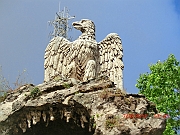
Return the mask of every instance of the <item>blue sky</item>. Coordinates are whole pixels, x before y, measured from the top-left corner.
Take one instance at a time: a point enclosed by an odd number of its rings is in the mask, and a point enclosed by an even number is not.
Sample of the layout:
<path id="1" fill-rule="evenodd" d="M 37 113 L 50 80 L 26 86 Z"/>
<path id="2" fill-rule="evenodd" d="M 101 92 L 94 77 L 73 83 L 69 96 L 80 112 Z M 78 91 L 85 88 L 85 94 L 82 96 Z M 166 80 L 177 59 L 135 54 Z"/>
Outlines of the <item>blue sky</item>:
<path id="1" fill-rule="evenodd" d="M 167 58 L 169 54 L 173 53 L 180 62 L 180 0 L 148 0 L 150 1 L 140 0 L 137 1 L 133 0 L 105 0 L 101 1 L 93 0 L 61 0 L 61 9 L 66 6 L 70 10 L 70 14 L 77 17 L 69 23 L 83 19 L 90 19 L 94 21 L 96 26 L 96 40 L 101 41 L 108 34 L 114 32 L 119 34 L 122 40 L 124 52 L 124 63 L 125 67 L 124 72 L 124 87 L 128 93 L 137 93 L 138 89 L 135 87 L 136 81 L 141 73 L 149 72 L 148 64 L 155 63 L 159 60 L 163 61 Z M 0 0 L 0 64 L 3 69 L 3 75 L 13 83 L 20 72 L 26 69 L 28 73 L 28 79 L 35 84 L 43 83 L 44 73 L 43 65 L 44 61 L 44 51 L 49 41 L 48 35 L 52 28 L 47 25 L 47 22 L 54 19 L 55 13 L 58 12 L 59 4 L 59 0 L 18 0 L 14 1 L 8 0 Z M 69 34 L 74 39 L 78 38 L 80 32 L 74 29 Z"/>

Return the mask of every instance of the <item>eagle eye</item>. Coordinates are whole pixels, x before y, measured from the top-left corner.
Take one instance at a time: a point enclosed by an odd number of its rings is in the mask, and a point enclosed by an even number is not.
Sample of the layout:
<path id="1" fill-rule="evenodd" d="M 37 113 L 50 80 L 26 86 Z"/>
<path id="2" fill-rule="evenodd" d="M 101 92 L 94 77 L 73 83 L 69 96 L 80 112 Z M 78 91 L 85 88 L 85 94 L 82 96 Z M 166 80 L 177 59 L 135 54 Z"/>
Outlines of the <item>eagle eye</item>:
<path id="1" fill-rule="evenodd" d="M 86 20 L 82 20 L 81 23 L 87 22 L 86 21 Z"/>

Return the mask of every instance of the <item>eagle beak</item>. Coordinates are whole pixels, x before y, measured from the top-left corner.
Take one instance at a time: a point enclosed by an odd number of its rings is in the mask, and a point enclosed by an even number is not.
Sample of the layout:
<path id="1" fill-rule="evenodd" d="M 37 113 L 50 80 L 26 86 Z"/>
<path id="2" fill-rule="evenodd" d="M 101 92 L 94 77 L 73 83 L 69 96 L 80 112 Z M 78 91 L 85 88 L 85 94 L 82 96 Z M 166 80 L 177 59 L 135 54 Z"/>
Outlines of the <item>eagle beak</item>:
<path id="1" fill-rule="evenodd" d="M 73 22 L 72 24 L 74 28 L 77 28 L 75 29 L 80 30 L 82 26 L 81 23 L 77 22 Z"/>

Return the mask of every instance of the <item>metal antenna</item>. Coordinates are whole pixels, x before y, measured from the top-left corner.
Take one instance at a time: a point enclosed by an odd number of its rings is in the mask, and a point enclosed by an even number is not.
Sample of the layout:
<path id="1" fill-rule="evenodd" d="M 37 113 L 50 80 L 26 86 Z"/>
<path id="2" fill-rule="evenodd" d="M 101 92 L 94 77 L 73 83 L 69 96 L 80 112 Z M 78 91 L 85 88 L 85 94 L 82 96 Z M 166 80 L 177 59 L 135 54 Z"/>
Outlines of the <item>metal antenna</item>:
<path id="1" fill-rule="evenodd" d="M 56 20 L 50 21 L 47 22 L 51 25 L 53 25 L 54 29 L 53 33 L 51 34 L 50 32 L 50 36 L 51 38 L 54 37 L 60 36 L 65 38 L 68 39 L 68 31 L 72 29 L 72 28 L 68 26 L 68 22 L 70 19 L 74 19 L 76 17 L 74 16 L 71 17 L 69 14 L 69 10 L 65 7 L 64 6 L 64 10 L 60 11 L 60 2 L 59 4 L 59 12 L 56 12 L 55 19 Z"/>
<path id="2" fill-rule="evenodd" d="M 59 3 L 59 13 L 60 11 L 60 1 Z"/>

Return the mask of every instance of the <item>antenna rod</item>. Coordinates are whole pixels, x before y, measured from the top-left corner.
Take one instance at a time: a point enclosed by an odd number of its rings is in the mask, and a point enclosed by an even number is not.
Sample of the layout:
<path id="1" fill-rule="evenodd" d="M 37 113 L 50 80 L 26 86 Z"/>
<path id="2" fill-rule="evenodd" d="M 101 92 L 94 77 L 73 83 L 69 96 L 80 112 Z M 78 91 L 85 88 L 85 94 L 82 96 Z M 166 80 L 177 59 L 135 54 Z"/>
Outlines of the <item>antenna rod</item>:
<path id="1" fill-rule="evenodd" d="M 59 18 L 60 19 L 62 18 L 58 15 L 57 11 L 56 14 Z"/>
<path id="2" fill-rule="evenodd" d="M 64 7 L 64 10 L 60 11 L 60 1 L 59 3 L 59 12 L 56 12 L 55 20 L 49 21 L 49 25 L 50 24 L 54 26 L 54 30 L 52 34 L 50 35 L 54 37 L 60 36 L 66 38 L 68 38 L 68 31 L 72 28 L 68 26 L 68 20 L 75 18 L 75 16 L 72 17 L 70 16 L 66 7 Z"/>
<path id="3" fill-rule="evenodd" d="M 60 1 L 59 3 L 59 13 L 60 11 Z"/>

